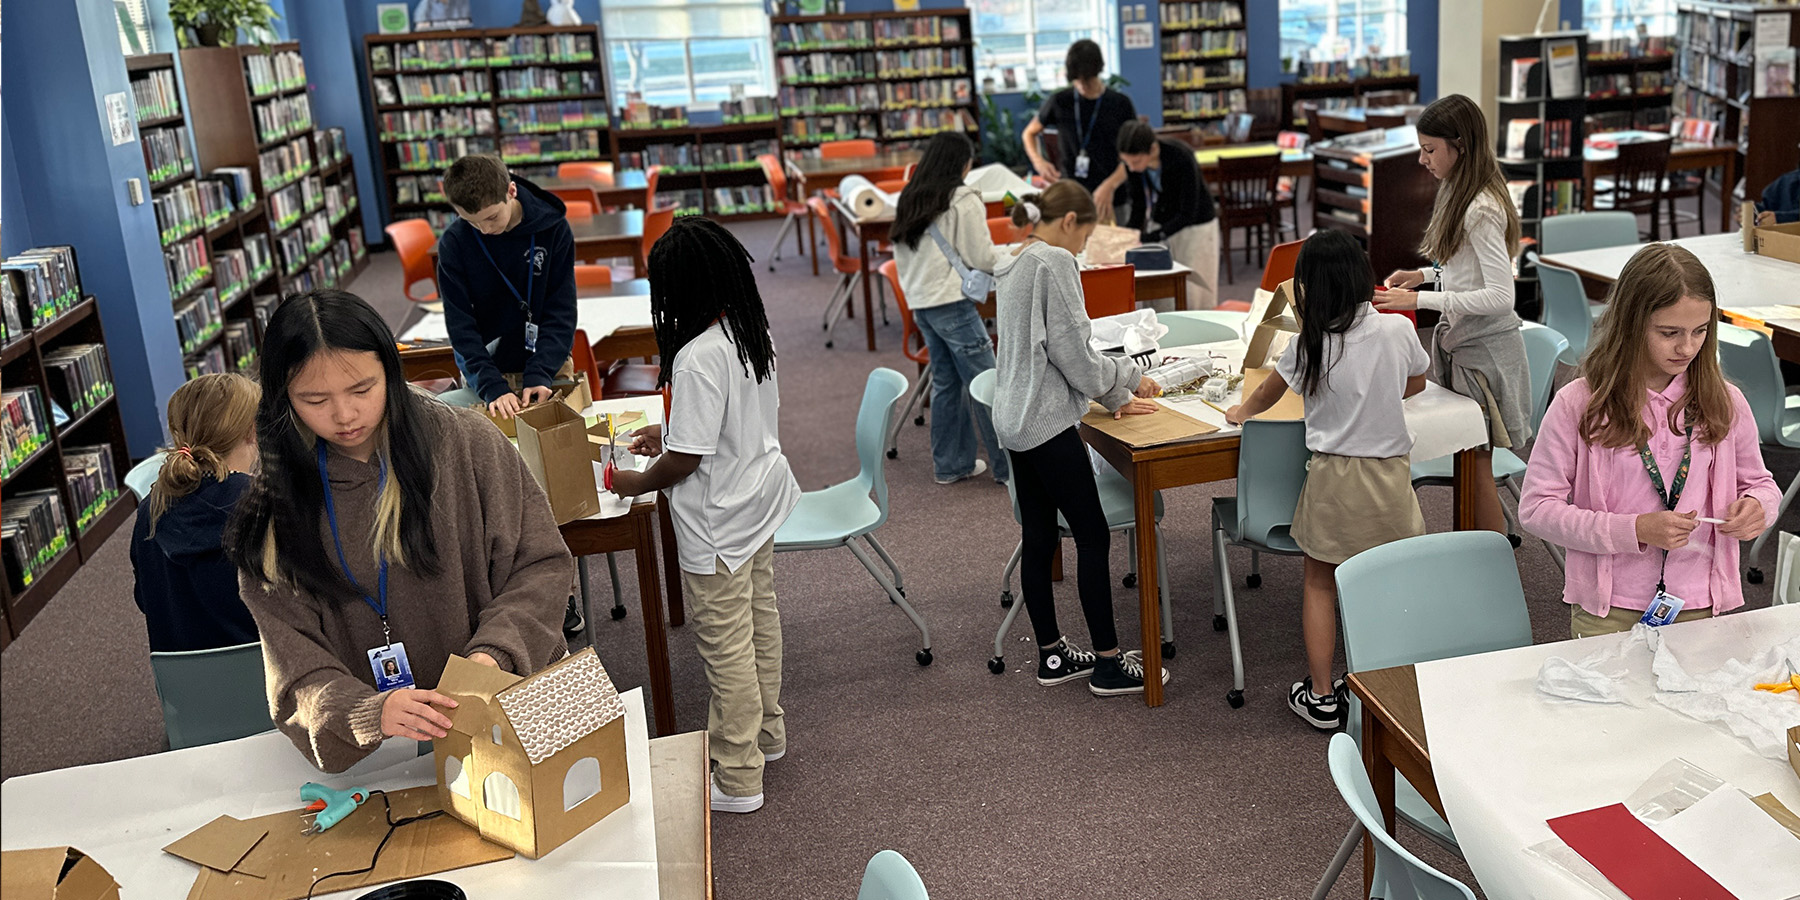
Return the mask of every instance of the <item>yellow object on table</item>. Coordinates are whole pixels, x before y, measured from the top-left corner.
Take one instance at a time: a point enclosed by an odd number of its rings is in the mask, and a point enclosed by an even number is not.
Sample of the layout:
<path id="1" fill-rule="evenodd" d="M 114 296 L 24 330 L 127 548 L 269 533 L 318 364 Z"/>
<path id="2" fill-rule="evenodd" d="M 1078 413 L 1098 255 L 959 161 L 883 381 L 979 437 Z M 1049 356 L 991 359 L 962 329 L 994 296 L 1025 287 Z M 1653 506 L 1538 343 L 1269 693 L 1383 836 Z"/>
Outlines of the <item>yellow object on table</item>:
<path id="1" fill-rule="evenodd" d="M 1249 157 L 1282 154 L 1282 148 L 1273 143 L 1250 144 L 1204 148 L 1195 151 L 1196 161 L 1203 166 L 1215 163 L 1220 159 Z"/>
<path id="2" fill-rule="evenodd" d="M 1794 674 L 1785 682 L 1779 682 L 1768 684 L 1758 684 L 1753 687 L 1758 691 L 1765 691 L 1778 694 L 1794 690 L 1800 698 L 1800 674 Z"/>

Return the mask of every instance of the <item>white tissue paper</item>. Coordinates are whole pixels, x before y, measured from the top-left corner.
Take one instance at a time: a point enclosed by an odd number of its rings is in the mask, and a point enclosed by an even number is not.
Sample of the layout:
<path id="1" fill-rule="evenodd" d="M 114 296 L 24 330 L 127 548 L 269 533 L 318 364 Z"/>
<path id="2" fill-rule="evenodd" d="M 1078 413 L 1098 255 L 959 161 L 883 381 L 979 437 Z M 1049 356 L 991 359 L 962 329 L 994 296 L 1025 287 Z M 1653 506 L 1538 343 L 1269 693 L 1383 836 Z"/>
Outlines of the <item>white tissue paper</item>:
<path id="1" fill-rule="evenodd" d="M 864 176 L 852 175 L 842 179 L 837 188 L 839 194 L 860 222 L 893 216 L 897 207 L 898 195 L 889 193 L 878 188 Z"/>
<path id="2" fill-rule="evenodd" d="M 1800 724 L 1800 704 L 1794 696 L 1754 690 L 1755 684 L 1783 682 L 1800 669 L 1800 634 L 1748 661 L 1733 659 L 1710 671 L 1690 673 L 1667 647 L 1659 630 L 1639 623 L 1625 641 L 1575 662 L 1553 656 L 1540 669 L 1536 687 L 1545 694 L 1574 701 L 1642 705 L 1648 699 L 1697 721 L 1718 724 L 1753 747 L 1760 756 L 1785 762 L 1785 731 Z"/>
<path id="3" fill-rule="evenodd" d="M 1097 351 L 1117 350 L 1122 348 L 1127 355 L 1133 356 L 1157 351 L 1159 339 L 1168 333 L 1168 327 L 1157 323 L 1155 309 L 1146 307 L 1121 314 L 1092 320 L 1091 346 Z"/>
<path id="4" fill-rule="evenodd" d="M 1001 202 L 1008 193 L 1012 194 L 1017 200 L 1034 190 L 1028 182 L 1000 163 L 995 163 L 970 170 L 964 180 L 965 185 L 972 187 L 981 192 L 983 201 L 987 203 Z"/>

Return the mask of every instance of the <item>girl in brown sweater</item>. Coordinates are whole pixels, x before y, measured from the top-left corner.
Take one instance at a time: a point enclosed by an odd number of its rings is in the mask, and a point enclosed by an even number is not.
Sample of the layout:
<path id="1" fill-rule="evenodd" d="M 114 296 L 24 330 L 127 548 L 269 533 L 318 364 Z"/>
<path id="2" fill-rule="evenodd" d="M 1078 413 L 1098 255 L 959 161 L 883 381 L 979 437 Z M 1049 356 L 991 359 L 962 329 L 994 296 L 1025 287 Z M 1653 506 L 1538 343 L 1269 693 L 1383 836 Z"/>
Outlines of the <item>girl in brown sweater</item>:
<path id="1" fill-rule="evenodd" d="M 429 740 L 446 736 L 454 701 L 433 691 L 451 653 L 527 676 L 567 653 L 560 622 L 573 564 L 541 489 L 507 439 L 477 412 L 451 408 L 408 388 L 391 333 L 377 313 L 355 295 L 326 289 L 289 298 L 270 319 L 261 354 L 263 395 L 256 419 L 262 467 L 232 526 L 230 547 L 241 570 L 241 591 L 262 636 L 272 719 L 316 766 L 333 773 L 350 767 L 389 737 Z"/>

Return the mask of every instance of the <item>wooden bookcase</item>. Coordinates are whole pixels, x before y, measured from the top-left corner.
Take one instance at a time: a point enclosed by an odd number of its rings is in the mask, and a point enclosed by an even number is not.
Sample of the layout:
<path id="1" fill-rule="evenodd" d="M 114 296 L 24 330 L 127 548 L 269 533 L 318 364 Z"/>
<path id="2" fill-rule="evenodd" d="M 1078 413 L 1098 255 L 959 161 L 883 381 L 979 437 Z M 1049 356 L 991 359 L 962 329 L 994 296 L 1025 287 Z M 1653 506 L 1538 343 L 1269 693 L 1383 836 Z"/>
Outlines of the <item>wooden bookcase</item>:
<path id="1" fill-rule="evenodd" d="M 1247 86 L 1248 44 L 1244 0 L 1206 0 L 1206 2 L 1160 3 L 1162 113 L 1165 123 L 1194 124 L 1217 121 L 1249 109 Z"/>
<path id="2" fill-rule="evenodd" d="M 1800 143 L 1800 97 L 1755 97 L 1754 78 L 1757 62 L 1753 37 L 1758 19 L 1765 17 L 1786 18 L 1788 48 L 1800 41 L 1800 6 L 1763 6 L 1683 0 L 1677 7 L 1674 115 L 1717 122 L 1719 140 L 1736 140 L 1739 148 L 1742 197 L 1756 200 L 1770 181 L 1795 167 L 1796 145 Z"/>
<path id="3" fill-rule="evenodd" d="M 1419 268 L 1427 262 L 1418 251 L 1436 194 L 1437 182 L 1418 161 L 1418 144 L 1415 130 L 1410 126 L 1341 137 L 1314 146 L 1314 227 L 1342 230 L 1354 235 L 1365 247 L 1378 279 L 1397 269 Z"/>
<path id="4" fill-rule="evenodd" d="M 1579 196 L 1583 170 L 1587 101 L 1586 32 L 1572 31 L 1500 38 L 1496 151 L 1513 192 L 1524 237 L 1535 239 L 1545 216 L 1581 212 L 1584 197 Z M 1565 46 L 1564 42 L 1574 42 L 1574 88 L 1565 96 L 1553 96 L 1550 74 L 1552 46 Z M 1568 201 L 1559 207 L 1555 200 L 1559 189 Z M 1511 140 L 1515 130 L 1523 135 L 1523 141 Z M 1566 123 L 1558 133 L 1555 123 Z M 1528 119 L 1540 123 L 1526 127 Z"/>
<path id="5" fill-rule="evenodd" d="M 1664 52 L 1637 56 L 1612 56 L 1588 55 L 1586 62 L 1588 80 L 1586 109 L 1589 120 L 1588 132 L 1627 130 L 1662 130 L 1667 128 L 1671 113 L 1673 53 Z M 1618 91 L 1594 84 L 1603 77 L 1624 76 L 1631 82 L 1628 89 Z M 1646 81 L 1661 82 L 1660 86 L 1647 86 Z M 1606 127 L 1592 127 L 1602 123 Z"/>
<path id="6" fill-rule="evenodd" d="M 612 156 L 620 170 L 645 168 L 651 164 L 663 165 L 657 186 L 659 195 L 681 194 L 678 215 L 703 214 L 724 222 L 767 217 L 779 212 L 779 199 L 772 195 L 757 156 L 766 153 L 780 154 L 780 130 L 775 120 L 674 128 L 616 126 L 611 135 Z M 643 166 L 626 164 L 637 161 L 632 154 L 643 154 Z M 720 189 L 726 190 L 729 201 L 718 196 Z"/>
<path id="7" fill-rule="evenodd" d="M 527 177 L 553 176 L 558 162 L 605 161 L 614 153 L 602 58 L 605 46 L 598 25 L 582 25 L 427 32 L 398 35 L 364 35 L 364 58 L 368 66 L 370 101 L 381 150 L 381 179 L 393 218 L 426 218 L 441 230 L 453 214 L 435 182 L 450 163 L 468 153 L 497 153 L 518 173 Z M 555 116 L 545 116 L 551 103 L 560 107 Z M 557 82 L 553 90 L 542 86 L 545 81 Z"/>
<path id="8" fill-rule="evenodd" d="M 1420 89 L 1420 78 L 1415 73 L 1400 76 L 1357 78 L 1319 82 L 1284 82 L 1281 86 L 1281 117 L 1283 129 L 1304 130 L 1307 122 L 1296 109 L 1300 101 L 1320 101 L 1338 98 L 1347 100 L 1349 105 L 1371 93 L 1396 90 L 1413 92 L 1416 96 Z"/>
<path id="9" fill-rule="evenodd" d="M 819 143 L 837 140 L 874 139 L 887 150 L 908 146 L 943 131 L 962 130 L 979 144 L 980 112 L 974 88 L 972 13 L 964 7 L 910 11 L 808 16 L 774 16 L 770 17 L 777 82 L 781 148 L 786 155 L 816 154 Z"/>
<path id="10" fill-rule="evenodd" d="M 15 593 L 8 578 L 0 579 L 0 647 L 11 642 L 81 566 L 93 558 L 116 529 L 132 521 L 137 502 L 123 481 L 131 462 L 117 394 L 113 392 L 60 427 L 52 426 L 46 444 L 5 476 L 0 491 L 9 506 L 18 492 L 53 488 L 59 492 L 68 527 L 66 547 L 33 574 L 32 583 Z M 49 415 L 50 387 L 43 360 L 46 353 L 70 344 L 106 344 L 95 298 L 85 295 L 81 302 L 50 322 L 21 333 L 0 347 L 0 377 L 9 389 L 28 385 L 36 387 Z M 84 526 L 78 522 L 84 511 L 76 508 L 64 472 L 64 446 L 110 446 L 117 483 L 117 494 L 91 514 Z"/>

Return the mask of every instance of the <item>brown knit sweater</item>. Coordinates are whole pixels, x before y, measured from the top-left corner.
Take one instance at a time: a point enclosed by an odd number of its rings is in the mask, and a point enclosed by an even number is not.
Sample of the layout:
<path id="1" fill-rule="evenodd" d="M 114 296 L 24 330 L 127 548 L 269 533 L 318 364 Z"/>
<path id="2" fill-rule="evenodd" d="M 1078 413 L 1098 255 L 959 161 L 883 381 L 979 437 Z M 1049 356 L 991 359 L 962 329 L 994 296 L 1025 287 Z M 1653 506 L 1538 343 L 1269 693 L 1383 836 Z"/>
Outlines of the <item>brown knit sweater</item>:
<path id="1" fill-rule="evenodd" d="M 403 642 L 417 687 L 436 687 L 449 656 L 487 652 L 508 672 L 530 675 L 567 654 L 561 623 L 573 572 L 572 559 L 554 521 L 544 493 L 506 438 L 483 415 L 431 402 L 424 417 L 435 434 L 436 485 L 430 513 L 442 572 L 429 580 L 395 563 L 389 566 L 388 617 L 393 640 Z M 384 740 L 379 726 L 384 695 L 376 692 L 366 652 L 384 643 L 380 617 L 356 594 L 322 597 L 294 588 L 266 584 L 241 572 L 241 592 L 261 632 L 272 718 L 311 762 L 326 772 L 341 772 L 373 751 Z M 375 596 L 379 570 L 371 539 L 379 468 L 332 452 L 327 465 L 345 554 L 356 582 Z M 320 530 L 331 557 L 330 530 L 321 515 Z"/>

